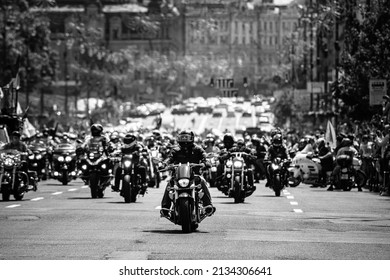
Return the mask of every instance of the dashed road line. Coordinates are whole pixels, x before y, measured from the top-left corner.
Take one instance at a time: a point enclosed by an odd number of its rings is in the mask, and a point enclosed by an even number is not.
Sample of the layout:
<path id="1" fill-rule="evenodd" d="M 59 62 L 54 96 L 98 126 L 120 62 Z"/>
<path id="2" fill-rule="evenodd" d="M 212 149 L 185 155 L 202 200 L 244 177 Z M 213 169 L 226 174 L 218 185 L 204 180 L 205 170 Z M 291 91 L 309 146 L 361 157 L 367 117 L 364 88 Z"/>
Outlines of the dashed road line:
<path id="1" fill-rule="evenodd" d="M 69 192 L 76 191 L 78 190 L 75 188 L 71 188 L 73 189 L 68 189 Z"/>
<path id="2" fill-rule="evenodd" d="M 294 209 L 292 210 L 296 213 L 302 213 L 304 212 L 300 209 Z"/>
<path id="3" fill-rule="evenodd" d="M 62 192 L 56 192 L 52 193 L 52 195 L 58 195 L 64 193 Z"/>
<path id="4" fill-rule="evenodd" d="M 298 205 L 298 202 L 293 201 L 289 203 L 292 205 Z"/>
<path id="5" fill-rule="evenodd" d="M 21 206 L 20 204 L 15 204 L 11 205 L 5 207 L 7 208 L 13 208 Z"/>
<path id="6" fill-rule="evenodd" d="M 287 196 L 287 199 L 294 199 L 294 196 Z"/>
<path id="7" fill-rule="evenodd" d="M 88 188 L 90 187 L 87 185 L 85 186 L 80 187 L 83 189 Z"/>
<path id="8" fill-rule="evenodd" d="M 37 201 L 42 200 L 45 198 L 43 197 L 39 197 L 31 199 L 31 201 Z"/>
<path id="9" fill-rule="evenodd" d="M 154 208 L 157 210 L 160 210 L 161 208 L 161 206 L 158 206 Z"/>

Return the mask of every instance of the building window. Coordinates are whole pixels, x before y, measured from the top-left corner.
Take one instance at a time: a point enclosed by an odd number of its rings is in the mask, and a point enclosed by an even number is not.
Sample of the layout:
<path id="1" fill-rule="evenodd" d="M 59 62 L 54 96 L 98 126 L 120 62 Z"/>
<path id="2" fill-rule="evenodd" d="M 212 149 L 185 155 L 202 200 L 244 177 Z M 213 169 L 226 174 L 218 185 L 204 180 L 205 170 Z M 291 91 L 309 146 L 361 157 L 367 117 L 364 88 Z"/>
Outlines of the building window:
<path id="1" fill-rule="evenodd" d="M 273 22 L 270 22 L 269 24 L 270 26 L 269 25 L 270 32 L 273 32 Z"/>

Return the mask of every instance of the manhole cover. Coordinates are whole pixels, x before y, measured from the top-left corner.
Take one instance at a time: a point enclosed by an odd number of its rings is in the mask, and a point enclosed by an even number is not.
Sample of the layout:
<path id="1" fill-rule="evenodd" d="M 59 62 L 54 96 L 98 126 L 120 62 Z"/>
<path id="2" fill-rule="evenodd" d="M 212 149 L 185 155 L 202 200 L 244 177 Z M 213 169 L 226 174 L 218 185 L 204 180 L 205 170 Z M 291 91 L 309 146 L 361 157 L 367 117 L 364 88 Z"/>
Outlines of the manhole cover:
<path id="1" fill-rule="evenodd" d="M 8 220 L 16 220 L 20 221 L 21 220 L 26 221 L 33 220 L 37 220 L 40 218 L 36 216 L 10 216 L 6 218 L 8 218 Z"/>

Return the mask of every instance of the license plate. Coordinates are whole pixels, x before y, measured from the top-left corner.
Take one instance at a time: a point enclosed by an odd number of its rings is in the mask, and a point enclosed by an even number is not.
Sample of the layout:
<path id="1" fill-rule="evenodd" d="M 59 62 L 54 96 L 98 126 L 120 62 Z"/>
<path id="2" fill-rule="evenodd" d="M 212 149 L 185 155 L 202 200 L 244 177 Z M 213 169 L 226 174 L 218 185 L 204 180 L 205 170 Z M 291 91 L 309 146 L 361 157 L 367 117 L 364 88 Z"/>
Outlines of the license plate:
<path id="1" fill-rule="evenodd" d="M 216 167 L 212 167 L 211 170 L 212 172 L 216 172 L 217 170 L 217 168 Z"/>

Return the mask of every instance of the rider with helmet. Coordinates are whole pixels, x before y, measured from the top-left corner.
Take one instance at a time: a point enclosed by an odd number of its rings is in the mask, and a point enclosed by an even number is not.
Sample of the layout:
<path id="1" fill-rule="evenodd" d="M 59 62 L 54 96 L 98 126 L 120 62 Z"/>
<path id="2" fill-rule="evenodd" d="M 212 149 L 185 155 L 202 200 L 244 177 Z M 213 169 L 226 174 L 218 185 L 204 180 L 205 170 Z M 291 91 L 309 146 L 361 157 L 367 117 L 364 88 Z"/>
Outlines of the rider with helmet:
<path id="1" fill-rule="evenodd" d="M 321 164 L 322 169 L 321 167 L 320 181 L 322 181 L 326 186 L 327 178 L 327 172 L 329 172 L 333 170 L 334 163 L 333 158 L 333 154 L 329 146 L 326 145 L 325 140 L 324 138 L 319 138 L 317 141 L 318 155 L 319 160 L 320 158 Z"/>
<path id="2" fill-rule="evenodd" d="M 222 148 L 220 154 L 219 158 L 220 164 L 219 163 L 217 167 L 216 186 L 217 188 L 222 191 L 221 188 L 222 182 L 222 178 L 224 167 L 224 161 L 225 161 L 228 154 L 228 151 L 233 148 L 235 144 L 235 140 L 232 134 L 230 133 L 226 133 L 223 138 L 221 145 L 222 146 L 223 144 L 223 150 Z"/>
<path id="3" fill-rule="evenodd" d="M 202 147 L 194 144 L 194 140 L 195 136 L 193 132 L 189 130 L 181 131 L 177 137 L 178 146 L 173 147 L 171 152 L 167 159 L 164 162 L 165 165 L 173 164 L 177 164 L 181 163 L 184 164 L 188 162 L 193 163 L 203 163 L 205 167 L 208 167 L 209 165 L 206 160 L 206 154 Z M 200 184 L 204 194 L 201 199 L 206 211 L 207 215 L 212 215 L 215 211 L 215 207 L 212 206 L 211 201 L 211 197 L 210 193 L 208 189 L 207 183 L 202 176 L 198 175 L 200 180 L 199 184 Z M 161 204 L 162 209 L 162 214 L 165 216 L 169 216 L 169 211 L 165 209 L 171 209 L 171 200 L 169 196 L 169 191 L 168 191 L 170 183 L 169 182 L 166 188 L 164 194 Z M 195 172 L 198 174 L 200 172 Z"/>
<path id="4" fill-rule="evenodd" d="M 134 170 L 135 174 L 139 174 L 141 178 L 142 185 L 139 192 L 142 196 L 147 191 L 146 172 L 146 168 L 141 159 L 141 153 L 146 149 L 141 143 L 137 141 L 137 137 L 133 134 L 128 133 L 123 139 L 123 144 L 121 148 L 121 153 L 125 155 L 133 155 L 133 159 L 135 163 Z M 116 171 L 115 176 L 114 184 L 112 187 L 112 191 L 120 191 L 119 187 L 121 179 L 122 171 L 122 167 L 119 166 Z"/>
<path id="5" fill-rule="evenodd" d="M 266 175 L 266 170 L 264 162 L 265 157 L 267 152 L 267 148 L 262 140 L 256 137 L 255 137 L 251 139 L 251 140 L 253 148 L 255 151 L 256 158 L 255 171 L 255 179 L 257 182 L 261 179 L 263 179 Z M 259 174 L 259 178 L 258 176 L 257 174 Z"/>
<path id="6" fill-rule="evenodd" d="M 93 124 L 90 129 L 91 133 L 91 135 L 85 142 L 83 146 L 84 151 L 87 152 L 91 149 L 93 149 L 101 147 L 103 148 L 103 151 L 108 157 L 109 153 L 109 146 L 108 144 L 109 142 L 106 136 L 103 135 L 103 126 L 100 124 Z"/>
<path id="7" fill-rule="evenodd" d="M 281 134 L 275 134 L 272 139 L 270 147 L 268 149 L 266 159 L 271 162 L 278 157 L 282 159 L 288 159 L 290 158 L 286 148 L 283 144 L 283 139 Z M 266 187 L 270 186 L 271 182 L 270 178 L 272 177 L 270 173 L 270 169 L 268 167 L 266 175 L 267 177 Z"/>

